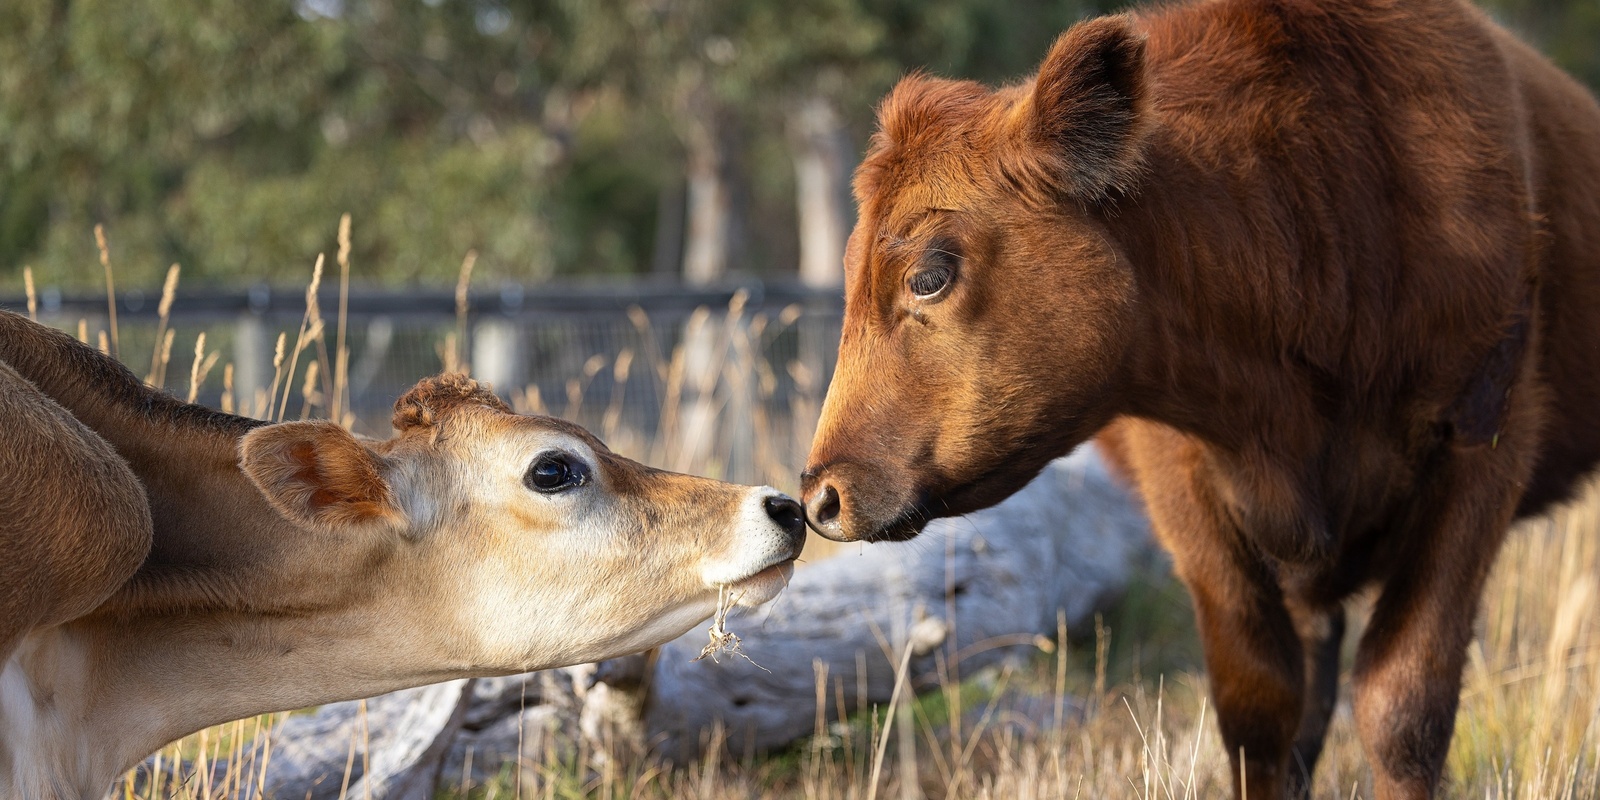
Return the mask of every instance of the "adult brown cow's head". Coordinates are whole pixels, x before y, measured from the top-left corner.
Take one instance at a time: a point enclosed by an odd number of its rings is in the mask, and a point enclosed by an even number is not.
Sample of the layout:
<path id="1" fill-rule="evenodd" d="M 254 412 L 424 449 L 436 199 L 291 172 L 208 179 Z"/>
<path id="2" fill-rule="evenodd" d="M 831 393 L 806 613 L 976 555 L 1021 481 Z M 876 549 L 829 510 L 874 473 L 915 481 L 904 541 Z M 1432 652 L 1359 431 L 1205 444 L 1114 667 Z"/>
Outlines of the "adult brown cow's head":
<path id="1" fill-rule="evenodd" d="M 1057 40 L 1034 81 L 993 91 L 977 84 L 915 76 L 904 79 L 879 107 L 879 129 L 854 182 L 860 217 L 846 250 L 846 306 L 839 361 L 802 484 L 809 521 L 820 534 L 838 540 L 907 539 L 930 518 L 968 512 L 993 504 L 1020 488 L 1048 462 L 1089 437 L 1112 416 L 1131 327 L 1135 291 L 1131 267 L 1103 222 L 1140 178 L 1147 119 L 1142 81 L 1144 41 L 1124 16 L 1079 23 Z"/>

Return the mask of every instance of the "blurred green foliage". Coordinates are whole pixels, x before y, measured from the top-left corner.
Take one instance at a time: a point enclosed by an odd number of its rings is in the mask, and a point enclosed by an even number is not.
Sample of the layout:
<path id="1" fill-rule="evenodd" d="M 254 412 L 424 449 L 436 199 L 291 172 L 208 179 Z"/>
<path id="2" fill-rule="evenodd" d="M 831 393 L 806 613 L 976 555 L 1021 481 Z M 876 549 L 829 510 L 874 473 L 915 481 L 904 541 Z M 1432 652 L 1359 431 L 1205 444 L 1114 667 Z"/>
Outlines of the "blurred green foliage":
<path id="1" fill-rule="evenodd" d="M 1593 89 L 1600 89 L 1600 3 L 1595 0 L 1477 0 L 1495 17 L 1542 51 L 1559 65 Z"/>
<path id="2" fill-rule="evenodd" d="M 338 216 L 353 213 L 358 276 L 384 282 L 450 281 L 467 249 L 478 249 L 480 276 L 533 281 L 557 274 L 629 274 L 649 270 L 663 197 L 682 190 L 685 130 L 698 107 L 685 98 L 700 90 L 732 115 L 744 170 L 741 202 L 751 235 L 741 268 L 758 273 L 793 269 L 795 207 L 784 115 L 801 94 L 823 94 L 842 111 L 858 151 L 870 129 L 872 103 L 909 69 L 1000 82 L 1029 72 L 1054 35 L 1082 16 L 1111 9 L 1114 0 L 144 0 L 8 0 L 0 5 L 0 276 L 11 286 L 23 264 L 33 264 L 44 282 L 84 287 L 100 280 L 91 227 L 106 223 L 119 276 L 129 284 L 157 286 L 169 262 L 182 262 L 186 284 L 303 280 L 316 253 L 333 250 Z M 1600 82 L 1600 5 L 1591 0 L 1486 0 L 1495 12 L 1592 85 Z"/>

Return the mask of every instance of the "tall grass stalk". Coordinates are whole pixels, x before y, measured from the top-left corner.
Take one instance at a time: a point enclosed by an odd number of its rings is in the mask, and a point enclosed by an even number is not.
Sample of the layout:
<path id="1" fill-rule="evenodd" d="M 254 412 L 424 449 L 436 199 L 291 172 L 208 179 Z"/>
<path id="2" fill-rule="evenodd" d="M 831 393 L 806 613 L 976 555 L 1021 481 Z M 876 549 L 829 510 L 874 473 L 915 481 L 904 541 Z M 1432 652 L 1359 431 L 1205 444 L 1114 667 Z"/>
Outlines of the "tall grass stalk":
<path id="1" fill-rule="evenodd" d="M 329 415 L 332 420 L 343 422 L 347 408 L 348 359 L 349 355 L 346 338 L 350 273 L 351 229 L 351 217 L 349 213 L 341 215 L 338 231 L 338 240 L 337 262 L 340 268 L 340 284 L 336 339 L 332 380 L 332 391 L 328 401 Z"/>
<path id="2" fill-rule="evenodd" d="M 193 361 L 191 366 L 189 387 L 187 402 L 192 403 L 196 402 L 200 388 L 209 372 L 221 354 L 214 352 L 207 356 L 205 350 L 205 335 L 203 331 L 197 334 Z"/>
<path id="3" fill-rule="evenodd" d="M 323 403 L 323 396 L 318 389 L 318 375 L 320 362 L 312 361 L 307 368 L 301 392 L 302 398 L 302 407 L 299 418 L 304 419 L 309 418 L 312 407 Z"/>
<path id="4" fill-rule="evenodd" d="M 157 345 L 152 351 L 151 364 L 145 379 L 147 383 L 158 386 L 163 384 L 158 380 L 159 369 L 163 368 L 159 346 L 166 334 L 170 321 L 170 314 L 175 297 L 175 292 L 180 272 L 180 264 L 174 263 L 169 267 L 158 306 L 158 320 L 155 338 Z"/>
<path id="5" fill-rule="evenodd" d="M 24 285 L 28 315 L 31 320 L 37 321 L 38 302 L 33 273 L 31 266 L 23 266 L 23 273 Z"/>
<path id="6" fill-rule="evenodd" d="M 119 355 L 118 326 L 117 306 L 112 266 L 109 256 L 109 249 L 103 226 L 98 223 L 94 229 L 94 234 L 101 264 L 103 268 L 107 298 L 108 313 L 110 332 L 110 344 L 109 351 L 114 357 Z"/>
<path id="7" fill-rule="evenodd" d="M 230 362 L 224 365 L 223 382 L 223 390 L 220 397 L 219 406 L 224 413 L 232 414 L 237 413 L 234 386 L 234 365 Z"/>
<path id="8" fill-rule="evenodd" d="M 470 361 L 463 357 L 467 342 L 471 276 L 476 262 L 477 254 L 475 250 L 469 250 L 464 258 L 460 268 L 455 292 L 456 326 L 452 337 L 447 341 L 444 371 L 452 373 L 470 371 Z"/>
<path id="9" fill-rule="evenodd" d="M 264 398 L 258 396 L 253 416 L 260 419 L 268 419 L 272 409 L 274 408 L 280 383 L 284 381 L 283 368 L 285 353 L 286 336 L 285 332 L 280 332 L 275 342 L 273 361 L 274 374 L 270 387 L 265 394 Z"/>
<path id="10" fill-rule="evenodd" d="M 175 340 L 176 331 L 168 327 L 156 342 L 155 351 L 156 368 L 153 380 L 147 379 L 147 383 L 157 387 L 164 387 L 166 383 L 167 373 L 170 362 L 173 344 Z"/>
<path id="11" fill-rule="evenodd" d="M 289 398 L 288 383 L 292 381 L 298 366 L 299 356 L 311 342 L 319 340 L 322 334 L 323 327 L 317 295 L 321 280 L 325 258 L 323 254 L 319 254 L 314 265 L 311 279 L 306 291 L 306 310 L 303 316 L 285 375 L 285 390 L 275 417 L 276 421 L 282 421 L 286 412 Z"/>

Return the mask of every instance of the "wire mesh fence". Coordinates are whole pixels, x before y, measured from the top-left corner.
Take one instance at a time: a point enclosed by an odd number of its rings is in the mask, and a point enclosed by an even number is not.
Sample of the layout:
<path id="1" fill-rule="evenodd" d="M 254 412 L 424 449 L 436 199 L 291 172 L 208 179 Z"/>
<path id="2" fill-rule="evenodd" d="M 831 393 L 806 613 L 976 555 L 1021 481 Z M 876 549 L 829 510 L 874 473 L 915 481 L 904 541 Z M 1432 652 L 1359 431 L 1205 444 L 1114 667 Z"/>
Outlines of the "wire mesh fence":
<path id="1" fill-rule="evenodd" d="M 556 414 L 588 426 L 616 451 L 657 466 L 791 488 L 808 446 L 835 355 L 841 315 L 839 292 L 784 285 L 748 284 L 704 289 L 667 285 L 527 288 L 516 286 L 458 296 L 444 291 L 352 291 L 343 306 L 334 291 L 317 294 L 322 319 L 308 327 L 306 294 L 266 289 L 175 295 L 164 318 L 152 299 L 137 291 L 120 294 L 114 337 L 106 298 L 57 296 L 46 290 L 35 301 L 39 320 L 116 353 L 135 373 L 179 397 L 262 419 L 288 419 L 335 416 L 359 432 L 386 437 L 392 403 L 420 378 L 447 370 L 466 371 L 489 384 L 519 412 Z M 24 313 L 27 298 L 0 298 L 0 308 Z M 342 369 L 337 355 L 341 332 L 348 358 Z"/>

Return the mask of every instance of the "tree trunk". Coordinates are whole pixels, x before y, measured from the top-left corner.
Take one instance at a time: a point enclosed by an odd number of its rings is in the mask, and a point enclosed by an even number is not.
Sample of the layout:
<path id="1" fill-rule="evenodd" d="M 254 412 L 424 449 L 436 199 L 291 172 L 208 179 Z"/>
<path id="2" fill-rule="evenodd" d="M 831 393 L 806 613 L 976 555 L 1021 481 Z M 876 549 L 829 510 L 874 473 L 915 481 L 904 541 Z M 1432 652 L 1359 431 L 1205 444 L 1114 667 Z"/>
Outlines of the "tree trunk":
<path id="1" fill-rule="evenodd" d="M 827 98 L 814 94 L 805 98 L 790 112 L 789 127 L 792 155 L 795 166 L 799 236 L 799 273 L 802 284 L 814 287 L 837 287 L 843 284 L 843 256 L 850 223 L 848 179 L 851 157 L 842 121 Z"/>
<path id="2" fill-rule="evenodd" d="M 323 705 L 315 714 L 288 717 L 273 731 L 270 755 L 251 753 L 267 764 L 262 781 L 268 790 L 265 796 L 317 800 L 366 797 L 406 800 L 430 797 L 445 758 L 466 715 L 474 693 L 472 680 L 454 681 L 399 691 L 368 700 Z M 347 762 L 351 765 L 347 793 L 341 794 Z M 254 800 L 259 796 L 247 790 L 239 795 Z"/>
<path id="3" fill-rule="evenodd" d="M 734 235 L 732 160 L 724 116 L 709 97 L 709 89 L 701 88 L 691 92 L 686 104 L 687 208 L 686 238 L 684 243 L 683 278 L 689 285 L 706 285 L 722 280 L 727 274 Z"/>
<path id="4" fill-rule="evenodd" d="M 795 168 L 799 238 L 799 276 L 803 286 L 837 291 L 844 283 L 843 260 L 846 240 L 852 220 L 849 180 L 853 152 L 843 125 L 831 102 L 819 92 L 803 99 L 789 114 L 789 136 Z M 789 367 L 797 388 L 794 409 L 797 453 L 807 449 L 819 409 L 839 337 L 839 328 L 832 312 L 833 304 L 819 299 L 809 301 L 807 312 L 798 323 L 798 364 Z"/>
<path id="5" fill-rule="evenodd" d="M 680 274 L 680 267 L 684 254 L 684 229 L 686 222 L 686 185 L 675 176 L 670 182 L 664 183 L 658 193 L 656 228 L 651 257 L 650 272 L 652 278 L 670 280 Z"/>
<path id="6" fill-rule="evenodd" d="M 690 285 L 701 286 L 721 282 L 726 276 L 736 247 L 739 215 L 734 202 L 736 169 L 730 119 L 703 86 L 689 93 L 686 103 L 687 193 L 687 229 L 684 247 L 683 280 Z M 729 478 L 731 451 L 719 462 L 714 459 L 719 444 L 727 444 L 727 433 L 749 418 L 738 413 L 749 404 L 736 385 L 723 386 L 724 394 L 719 403 L 718 390 L 730 358 L 733 338 L 743 332 L 734 327 L 745 324 L 739 308 L 730 308 L 725 317 L 719 309 L 709 309 L 709 317 L 698 313 L 686 324 L 682 341 L 684 372 L 673 468 L 682 471 L 716 471 Z"/>

